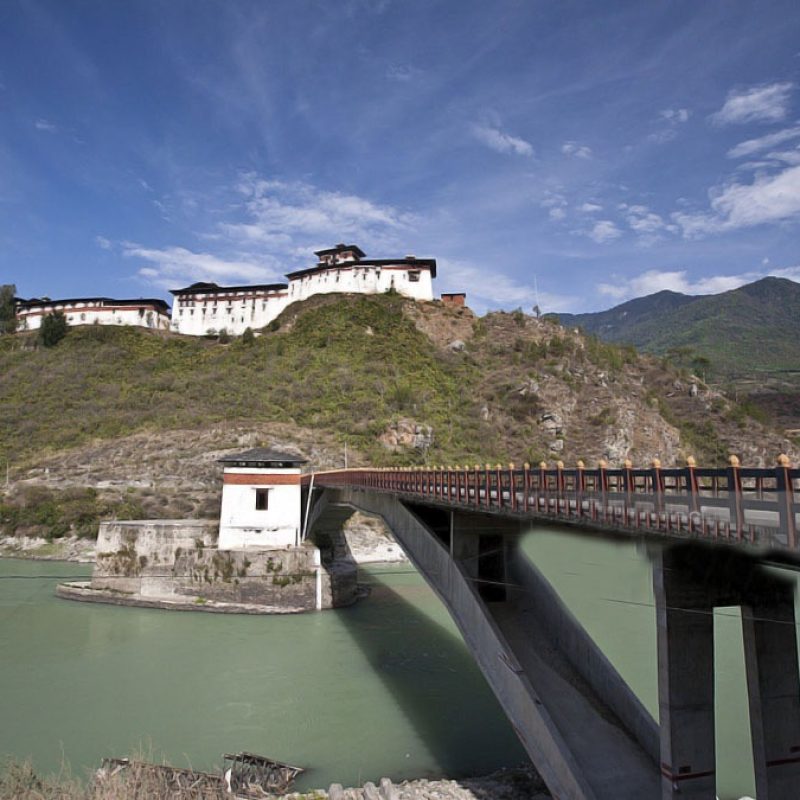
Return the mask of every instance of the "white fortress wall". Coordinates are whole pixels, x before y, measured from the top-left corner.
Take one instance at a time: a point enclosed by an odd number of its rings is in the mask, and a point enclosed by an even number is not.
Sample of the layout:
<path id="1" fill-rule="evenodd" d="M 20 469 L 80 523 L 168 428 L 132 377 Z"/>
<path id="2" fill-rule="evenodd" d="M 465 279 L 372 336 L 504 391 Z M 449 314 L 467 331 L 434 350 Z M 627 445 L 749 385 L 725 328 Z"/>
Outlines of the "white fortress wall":
<path id="1" fill-rule="evenodd" d="M 316 294 L 339 293 L 357 293 L 370 294 L 383 293 L 393 288 L 402 295 L 418 300 L 433 300 L 431 272 L 427 267 L 400 263 L 392 265 L 372 265 L 367 263 L 355 262 L 348 264 L 343 264 L 312 271 L 292 278 L 289 285 L 289 302 L 304 300 Z"/>
<path id="2" fill-rule="evenodd" d="M 64 313 L 68 325 L 73 326 L 99 324 L 104 325 L 137 326 L 155 330 L 169 330 L 170 322 L 169 317 L 162 311 L 150 305 L 98 305 L 90 300 L 62 304 L 57 302 L 53 304 L 29 309 L 19 308 L 17 316 L 19 330 L 36 330 L 40 328 L 43 318 L 56 310 Z"/>
<path id="3" fill-rule="evenodd" d="M 272 292 L 258 290 L 226 292 L 224 287 L 219 287 L 218 291 L 210 292 L 197 291 L 193 294 L 176 295 L 172 311 L 172 330 L 183 334 L 201 336 L 211 332 L 218 333 L 223 329 L 232 335 L 241 335 L 247 328 L 256 329 L 264 327 L 277 317 L 290 301 L 286 291 Z"/>

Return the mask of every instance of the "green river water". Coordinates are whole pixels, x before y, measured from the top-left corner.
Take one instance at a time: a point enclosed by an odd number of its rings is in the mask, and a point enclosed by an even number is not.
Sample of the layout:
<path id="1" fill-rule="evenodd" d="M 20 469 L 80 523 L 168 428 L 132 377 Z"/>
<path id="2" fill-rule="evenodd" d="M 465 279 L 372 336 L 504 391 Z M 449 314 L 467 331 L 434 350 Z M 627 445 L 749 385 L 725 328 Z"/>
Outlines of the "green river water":
<path id="1" fill-rule="evenodd" d="M 177 764 L 212 770 L 223 752 L 247 750 L 309 767 L 298 788 L 390 778 L 475 775 L 525 762 L 525 754 L 442 605 L 420 577 L 407 565 L 362 568 L 361 579 L 372 587 L 371 595 L 350 608 L 316 614 L 251 617 L 122 608 L 57 600 L 52 593 L 57 580 L 90 573 L 89 565 L 0 559 L 0 753 L 32 758 L 41 771 L 53 772 L 65 758 L 79 776 L 105 756 L 129 754 L 136 749 Z M 549 528 L 530 532 L 523 546 L 653 714 L 657 715 L 654 607 L 649 563 L 633 544 L 614 544 Z M 719 793 L 722 800 L 753 793 L 740 619 L 731 608 L 716 615 Z"/>

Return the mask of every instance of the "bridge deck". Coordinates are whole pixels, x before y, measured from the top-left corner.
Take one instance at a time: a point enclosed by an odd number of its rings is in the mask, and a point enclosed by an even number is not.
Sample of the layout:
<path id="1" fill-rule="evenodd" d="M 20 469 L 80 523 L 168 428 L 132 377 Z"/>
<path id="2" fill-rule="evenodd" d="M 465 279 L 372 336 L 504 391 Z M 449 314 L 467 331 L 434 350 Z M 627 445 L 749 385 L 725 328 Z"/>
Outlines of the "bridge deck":
<path id="1" fill-rule="evenodd" d="M 660 536 L 705 540 L 713 543 L 769 549 L 793 557 L 800 557 L 797 533 L 800 503 L 800 471 L 783 464 L 774 469 L 746 469 L 735 467 L 715 470 L 694 468 L 634 470 L 587 469 L 473 468 L 434 469 L 360 469 L 319 472 L 303 478 L 306 485 L 359 488 L 388 493 L 407 499 L 455 509 L 474 510 L 535 521 L 549 520 L 632 535 Z"/>

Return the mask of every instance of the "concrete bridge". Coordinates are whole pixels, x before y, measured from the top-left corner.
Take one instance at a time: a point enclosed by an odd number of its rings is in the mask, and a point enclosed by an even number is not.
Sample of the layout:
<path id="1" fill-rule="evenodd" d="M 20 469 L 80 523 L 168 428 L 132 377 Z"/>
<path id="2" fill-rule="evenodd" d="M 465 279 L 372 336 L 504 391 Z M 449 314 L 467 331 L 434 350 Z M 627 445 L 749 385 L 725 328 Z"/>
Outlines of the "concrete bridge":
<path id="1" fill-rule="evenodd" d="M 800 674 L 798 670 L 793 573 L 800 565 L 797 531 L 800 512 L 800 472 L 782 455 L 774 469 L 743 468 L 734 456 L 726 469 L 701 469 L 690 459 L 685 467 L 636 469 L 628 462 L 618 470 L 601 463 L 595 468 L 538 465 L 337 470 L 303 476 L 306 533 L 350 507 L 382 516 L 410 558 L 447 607 L 532 760 L 558 800 L 715 800 L 714 662 L 713 608 L 732 605 L 741 606 L 757 800 L 797 800 L 800 796 Z M 656 722 L 533 564 L 519 550 L 520 535 L 534 523 L 568 524 L 590 536 L 634 537 L 644 542 L 652 558 L 657 617 L 659 718 Z"/>

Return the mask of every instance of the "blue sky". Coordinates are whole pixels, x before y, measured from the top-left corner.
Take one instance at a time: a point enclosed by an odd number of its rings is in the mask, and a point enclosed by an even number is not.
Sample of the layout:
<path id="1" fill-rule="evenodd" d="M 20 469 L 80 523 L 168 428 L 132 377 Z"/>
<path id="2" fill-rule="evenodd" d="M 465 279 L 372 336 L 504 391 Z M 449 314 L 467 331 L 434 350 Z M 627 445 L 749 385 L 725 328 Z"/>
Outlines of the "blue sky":
<path id="1" fill-rule="evenodd" d="M 438 291 L 466 290 L 474 309 L 531 307 L 538 297 L 543 310 L 594 310 L 665 287 L 690 292 L 721 291 L 771 273 L 800 280 L 800 7 L 795 0 L 599 2 L 487 0 L 124 0 L 4 0 L 0 6 L 0 282 L 15 282 L 21 296 L 67 297 L 87 294 L 170 297 L 165 290 L 203 279 L 234 284 L 280 280 L 284 272 L 314 263 L 311 250 L 344 241 L 357 243 L 372 257 L 412 254 L 439 259 Z"/>

